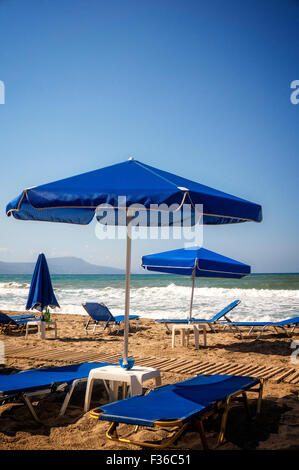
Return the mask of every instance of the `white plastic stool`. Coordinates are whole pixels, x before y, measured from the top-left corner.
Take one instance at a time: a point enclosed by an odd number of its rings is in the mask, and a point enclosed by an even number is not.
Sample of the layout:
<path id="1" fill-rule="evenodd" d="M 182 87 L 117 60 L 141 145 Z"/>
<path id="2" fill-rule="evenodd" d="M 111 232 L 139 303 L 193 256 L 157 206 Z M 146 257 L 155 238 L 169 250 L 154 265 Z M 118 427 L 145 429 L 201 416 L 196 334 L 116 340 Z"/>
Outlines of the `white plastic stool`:
<path id="1" fill-rule="evenodd" d="M 89 374 L 86 389 L 84 411 L 86 412 L 89 410 L 94 380 L 98 379 L 102 379 L 109 396 L 109 402 L 117 401 L 119 388 L 124 384 L 129 384 L 129 394 L 130 396 L 142 394 L 142 386 L 143 382 L 153 379 L 155 379 L 155 385 L 157 386 L 161 385 L 161 380 L 160 371 L 156 369 L 147 367 L 140 367 L 136 366 L 129 370 L 123 368 L 117 365 L 111 365 L 92 369 Z M 125 396 L 125 387 L 124 388 L 124 398 Z"/>
<path id="2" fill-rule="evenodd" d="M 188 345 L 189 343 L 189 334 L 190 330 L 193 330 L 194 334 L 194 338 L 195 346 L 196 349 L 199 349 L 199 329 L 200 327 L 203 331 L 203 337 L 204 347 L 208 346 L 207 345 L 206 330 L 206 325 L 204 324 L 175 324 L 172 328 L 172 348 L 176 347 L 175 346 L 175 334 L 178 329 L 181 334 L 181 342 L 182 346 Z M 186 340 L 186 332 L 187 334 L 187 343 Z"/>
<path id="3" fill-rule="evenodd" d="M 42 339 L 46 339 L 46 328 L 49 324 L 50 325 L 54 326 L 55 331 L 55 335 L 54 337 L 56 340 L 57 336 L 57 326 L 56 321 L 52 321 L 48 322 L 37 320 L 31 320 L 26 323 L 26 330 L 25 339 L 27 339 L 29 328 L 31 326 L 37 326 L 38 328 L 38 333 L 40 338 Z"/>

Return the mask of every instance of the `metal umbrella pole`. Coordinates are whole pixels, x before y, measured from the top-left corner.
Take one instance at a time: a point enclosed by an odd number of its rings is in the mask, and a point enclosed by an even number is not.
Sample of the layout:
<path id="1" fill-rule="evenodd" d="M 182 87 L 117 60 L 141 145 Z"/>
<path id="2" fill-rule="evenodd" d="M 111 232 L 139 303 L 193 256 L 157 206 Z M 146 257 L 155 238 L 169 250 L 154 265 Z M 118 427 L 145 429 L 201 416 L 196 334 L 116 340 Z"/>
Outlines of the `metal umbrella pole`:
<path id="1" fill-rule="evenodd" d="M 193 305 L 194 289 L 195 285 L 196 269 L 197 260 L 196 258 L 194 267 L 192 271 L 192 286 L 191 295 L 190 306 L 189 317 L 189 321 L 191 321 L 192 317 L 192 309 Z"/>
<path id="2" fill-rule="evenodd" d="M 130 282 L 131 260 L 131 241 L 132 229 L 131 224 L 133 216 L 128 215 L 128 210 L 126 215 L 127 225 L 126 250 L 126 276 L 125 299 L 125 312 L 124 331 L 124 335 L 123 358 L 123 364 L 126 365 L 128 364 L 128 349 L 129 327 L 129 321 L 130 299 Z"/>

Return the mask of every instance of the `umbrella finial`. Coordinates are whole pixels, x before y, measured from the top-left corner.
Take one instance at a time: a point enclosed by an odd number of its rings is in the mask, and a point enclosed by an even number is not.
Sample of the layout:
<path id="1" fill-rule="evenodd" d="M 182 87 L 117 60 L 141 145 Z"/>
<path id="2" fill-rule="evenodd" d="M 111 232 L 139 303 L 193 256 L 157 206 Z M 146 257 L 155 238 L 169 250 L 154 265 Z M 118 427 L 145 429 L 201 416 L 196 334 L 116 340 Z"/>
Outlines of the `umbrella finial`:
<path id="1" fill-rule="evenodd" d="M 129 160 L 130 161 L 134 161 L 134 157 L 133 156 L 129 157 L 128 161 Z"/>

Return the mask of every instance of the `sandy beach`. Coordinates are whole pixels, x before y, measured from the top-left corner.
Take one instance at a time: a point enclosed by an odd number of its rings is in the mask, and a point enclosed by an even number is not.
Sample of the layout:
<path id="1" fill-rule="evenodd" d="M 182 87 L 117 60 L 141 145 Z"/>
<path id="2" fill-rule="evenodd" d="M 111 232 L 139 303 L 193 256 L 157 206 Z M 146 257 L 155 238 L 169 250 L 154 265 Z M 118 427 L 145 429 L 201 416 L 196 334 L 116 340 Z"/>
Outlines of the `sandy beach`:
<path id="1" fill-rule="evenodd" d="M 14 458 L 26 455 L 48 465 L 46 450 L 59 466 L 63 456 L 83 456 L 85 466 L 90 465 L 89 455 L 95 456 L 97 465 L 111 453 L 134 456 L 140 465 L 122 459 L 104 464 L 138 466 L 187 463 L 142 461 L 144 447 L 131 442 L 148 443 L 145 451 L 190 454 L 188 465 L 202 465 L 204 456 L 230 457 L 229 464 L 249 465 L 246 454 L 252 452 L 254 468 L 260 463 L 260 455 L 287 451 L 286 466 L 290 451 L 299 450 L 299 257 L 298 242 L 299 104 L 298 25 L 299 0 L 281 1 L 153 1 L 47 0 L 0 1 L 0 156 L 0 203 L 0 455 Z M 86 331 L 86 323 L 90 320 L 121 323 L 120 329 L 99 327 L 96 332 Z M 18 318 L 13 326 L 10 317 L 34 315 L 30 331 L 26 330 L 28 319 Z M 238 327 L 268 329 L 252 334 L 238 334 Z"/>
<path id="2" fill-rule="evenodd" d="M 137 332 L 132 322 L 129 343 L 129 357 L 135 358 L 137 364 L 162 364 L 160 368 L 163 385 L 193 377 L 197 364 L 206 363 L 224 370 L 227 365 L 244 370 L 256 369 L 260 371 L 259 376 L 269 376 L 265 383 L 261 416 L 256 420 L 248 421 L 242 405 L 237 403 L 233 405 L 229 418 L 225 442 L 217 449 L 222 450 L 255 449 L 260 450 L 266 449 L 287 450 L 299 449 L 299 403 L 298 399 L 299 385 L 297 378 L 299 370 L 298 365 L 291 363 L 291 341 L 298 339 L 298 333 L 291 338 L 267 332 L 258 342 L 252 339 L 240 340 L 231 332 L 207 333 L 208 346 L 204 348 L 201 334 L 199 350 L 195 349 L 192 335 L 188 346 L 182 346 L 177 337 L 176 348 L 171 348 L 171 335 L 167 334 L 164 326 L 155 323 L 151 320 L 141 319 Z M 125 449 L 141 449 L 134 446 L 121 444 L 110 441 L 104 436 L 109 423 L 92 419 L 88 413 L 83 413 L 85 386 L 81 386 L 73 396 L 65 416 L 57 418 L 64 394 L 56 392 L 36 404 L 38 415 L 42 419 L 43 425 L 35 423 L 26 407 L 17 402 L 1 404 L 0 409 L 0 450 L 54 449 L 60 450 Z M 123 333 L 109 332 L 102 329 L 96 334 L 86 334 L 84 327 L 87 316 L 55 314 L 51 317 L 57 321 L 58 329 L 58 339 L 53 339 L 53 331 L 47 331 L 47 339 L 41 340 L 35 332 L 30 333 L 27 340 L 23 335 L 0 335 L 7 352 L 5 365 L 0 367 L 0 374 L 9 374 L 22 370 L 39 367 L 67 365 L 73 362 L 86 362 L 88 357 L 97 357 L 97 362 L 112 355 L 115 363 L 122 354 L 123 342 Z M 191 428 L 171 448 L 176 449 L 198 450 L 202 448 L 199 434 Z M 219 424 L 219 419 L 206 421 L 206 432 L 210 448 L 215 449 Z M 96 407 L 107 402 L 107 396 L 103 387 L 99 384 L 94 390 L 91 406 Z M 135 436 L 140 439 L 152 439 L 152 431 L 141 429 Z M 249 403 L 253 410 L 256 402 L 255 395 L 249 394 Z M 157 438 L 163 437 L 163 431 L 156 431 Z M 153 382 L 147 382 L 145 386 L 153 386 Z M 172 367 L 162 365 L 172 363 Z"/>

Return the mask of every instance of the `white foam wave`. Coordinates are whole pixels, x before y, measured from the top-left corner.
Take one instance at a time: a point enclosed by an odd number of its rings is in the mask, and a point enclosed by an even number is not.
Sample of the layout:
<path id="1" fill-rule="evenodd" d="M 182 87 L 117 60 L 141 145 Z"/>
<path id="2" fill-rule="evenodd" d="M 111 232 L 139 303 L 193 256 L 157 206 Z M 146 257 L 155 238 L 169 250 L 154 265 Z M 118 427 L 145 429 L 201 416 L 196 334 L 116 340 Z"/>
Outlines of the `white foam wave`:
<path id="1" fill-rule="evenodd" d="M 30 286 L 31 285 L 27 283 L 11 282 L 3 282 L 1 283 L 0 284 L 0 291 L 4 289 L 12 289 L 25 288 L 29 288 Z"/>
<path id="2" fill-rule="evenodd" d="M 208 318 L 236 299 L 241 299 L 241 304 L 231 312 L 230 317 L 237 321 L 256 320 L 270 321 L 299 315 L 299 291 L 293 290 L 247 289 L 207 287 L 196 287 L 194 292 L 193 315 L 202 318 Z M 166 286 L 152 287 L 135 287 L 131 289 L 130 313 L 153 319 L 160 318 L 179 318 L 188 316 L 191 290 L 190 286 L 182 286 L 172 283 Z M 56 296 L 61 308 L 54 311 L 71 314 L 86 314 L 81 304 L 85 302 L 105 302 L 114 314 L 123 314 L 124 299 L 125 293 L 124 288 L 112 287 L 106 287 L 101 289 L 89 288 L 60 288 L 55 289 Z M 4 310 L 24 310 L 28 295 L 29 285 L 18 283 L 0 283 L 0 308 Z"/>

